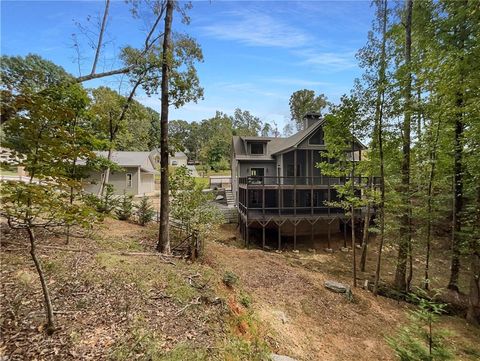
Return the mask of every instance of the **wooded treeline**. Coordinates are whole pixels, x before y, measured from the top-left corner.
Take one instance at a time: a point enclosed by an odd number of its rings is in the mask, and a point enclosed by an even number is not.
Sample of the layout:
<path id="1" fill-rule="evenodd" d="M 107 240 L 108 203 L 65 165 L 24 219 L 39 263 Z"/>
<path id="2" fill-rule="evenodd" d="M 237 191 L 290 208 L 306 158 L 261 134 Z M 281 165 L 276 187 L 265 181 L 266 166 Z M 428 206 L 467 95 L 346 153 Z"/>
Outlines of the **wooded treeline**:
<path id="1" fill-rule="evenodd" d="M 350 131 L 356 136 L 369 142 L 369 149 L 364 158 L 357 166 L 356 174 L 381 177 L 382 183 L 377 192 L 366 192 L 357 205 L 372 206 L 378 210 L 375 225 L 369 230 L 378 234 L 379 242 L 375 293 L 380 279 L 391 282 L 398 292 L 410 292 L 416 285 L 412 284 L 414 262 L 418 265 L 420 256 L 424 259 L 422 287 L 429 290 L 431 281 L 432 241 L 449 237 L 450 241 L 449 282 L 443 286 L 455 292 L 459 291 L 459 274 L 461 269 L 470 272 L 470 285 L 462 285 L 461 291 L 469 294 L 468 320 L 480 323 L 480 61 L 480 9 L 478 1 L 406 1 L 401 3 L 385 0 L 375 0 L 376 16 L 366 44 L 358 53 L 359 63 L 364 72 L 349 95 L 327 115 L 326 142 L 330 152 L 338 151 L 342 129 Z M 380 272 L 382 248 L 386 244 L 395 245 L 398 251 L 394 279 L 388 280 Z M 354 193 L 350 192 L 345 198 L 353 204 Z M 358 185 L 354 187 L 369 189 L 368 184 Z"/>

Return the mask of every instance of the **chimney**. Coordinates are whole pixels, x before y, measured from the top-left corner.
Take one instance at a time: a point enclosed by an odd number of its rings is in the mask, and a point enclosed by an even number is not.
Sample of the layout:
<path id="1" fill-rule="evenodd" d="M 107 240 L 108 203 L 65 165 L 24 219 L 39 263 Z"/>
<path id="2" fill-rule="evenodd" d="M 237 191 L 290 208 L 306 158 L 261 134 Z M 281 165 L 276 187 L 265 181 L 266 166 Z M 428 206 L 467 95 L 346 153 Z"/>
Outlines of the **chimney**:
<path id="1" fill-rule="evenodd" d="M 317 123 L 321 118 L 321 117 L 320 113 L 310 112 L 309 112 L 304 115 L 304 129 L 306 129 Z"/>

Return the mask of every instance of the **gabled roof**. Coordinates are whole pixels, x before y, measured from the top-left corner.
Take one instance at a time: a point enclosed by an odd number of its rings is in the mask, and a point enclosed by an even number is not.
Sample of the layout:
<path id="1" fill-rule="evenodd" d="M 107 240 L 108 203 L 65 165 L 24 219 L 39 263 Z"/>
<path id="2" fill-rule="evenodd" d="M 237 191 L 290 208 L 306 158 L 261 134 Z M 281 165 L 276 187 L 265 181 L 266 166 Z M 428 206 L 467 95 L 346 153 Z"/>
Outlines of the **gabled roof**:
<path id="1" fill-rule="evenodd" d="M 149 158 L 150 152 L 119 151 L 113 151 L 112 153 L 111 160 L 117 164 L 122 167 L 140 167 L 142 171 L 149 172 L 156 172 Z M 108 158 L 108 151 L 96 151 L 95 154 L 99 157 Z"/>
<path id="2" fill-rule="evenodd" d="M 320 119 L 309 127 L 287 138 L 261 137 L 253 137 L 251 136 L 247 137 L 233 136 L 233 148 L 236 160 L 256 160 L 269 161 L 274 160 L 275 155 L 286 152 L 295 148 L 315 132 L 319 128 L 325 124 L 325 119 Z M 258 140 L 262 141 L 266 141 L 268 142 L 266 154 L 262 155 L 250 155 L 247 151 L 246 142 Z M 367 149 L 359 140 L 355 138 L 360 148 Z"/>

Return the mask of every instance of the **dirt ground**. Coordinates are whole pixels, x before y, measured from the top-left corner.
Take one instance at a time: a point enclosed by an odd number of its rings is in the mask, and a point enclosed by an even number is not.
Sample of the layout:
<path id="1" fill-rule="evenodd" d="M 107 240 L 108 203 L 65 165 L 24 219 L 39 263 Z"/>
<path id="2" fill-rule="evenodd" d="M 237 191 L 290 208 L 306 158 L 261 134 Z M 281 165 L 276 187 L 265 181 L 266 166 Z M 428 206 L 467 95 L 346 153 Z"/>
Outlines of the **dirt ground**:
<path id="1" fill-rule="evenodd" d="M 252 295 L 254 306 L 262 321 L 271 325 L 271 334 L 276 352 L 294 357 L 300 360 L 395 360 L 394 355 L 385 341 L 385 336 L 394 334 L 399 325 L 407 322 L 406 312 L 413 306 L 383 297 L 374 297 L 372 293 L 359 288 L 353 290 L 355 301 L 351 304 L 343 295 L 332 293 L 324 288 L 324 282 L 329 279 L 351 285 L 351 251 L 347 253 L 338 251 L 343 244 L 343 239 L 337 235 L 333 254 L 324 252 L 325 245 L 321 240 L 315 239 L 314 244 L 304 243 L 299 246 L 304 250 L 297 253 L 289 251 L 280 253 L 263 251 L 258 249 L 238 249 L 239 240 L 232 236 L 235 232 L 235 227 L 225 226 L 221 235 L 224 241 L 209 244 L 207 259 L 215 267 L 230 269 L 239 275 L 243 285 Z M 452 346 L 455 350 L 456 360 L 473 360 L 480 356 L 480 330 L 471 326 L 461 318 L 444 316 L 440 325 L 451 332 Z M 365 274 L 360 272 L 358 277 L 371 278 L 376 256 L 376 244 L 372 243 Z M 395 252 L 387 246 L 383 271 L 385 278 L 390 278 Z M 433 266 L 434 286 L 446 280 L 444 274 L 440 278 L 442 262 Z M 421 269 L 422 263 L 419 259 L 417 268 Z"/>
<path id="2" fill-rule="evenodd" d="M 242 248 L 235 227 L 225 225 L 207 243 L 204 261 L 197 263 L 167 259 L 134 253 L 153 253 L 158 226 L 141 227 L 132 223 L 106 219 L 103 224 L 85 238 L 74 238 L 67 247 L 63 238 L 41 233 L 38 252 L 44 267 L 51 292 L 59 329 L 50 337 L 44 334 L 42 296 L 35 270 L 30 259 L 23 234 L 11 231 L 3 224 L 1 228 L 1 330 L 0 359 L 15 360 L 266 360 L 269 350 L 301 360 L 395 360 L 394 354 L 384 340 L 407 320 L 406 312 L 410 306 L 382 297 L 376 297 L 360 288 L 353 289 L 355 299 L 352 304 L 341 295 L 329 292 L 324 287 L 324 281 L 329 279 L 350 284 L 351 252 L 325 253 L 321 244 L 307 245 L 298 253 L 287 251 L 281 253 Z M 449 341 L 457 360 L 474 360 L 480 358 L 480 331 L 466 323 L 462 318 L 443 316 L 440 325 L 450 331 Z M 239 277 L 238 284 L 228 288 L 222 281 L 229 270 Z M 394 252 L 387 248 L 384 274 L 386 278 Z M 368 266 L 372 267 L 375 254 L 371 251 Z M 442 263 L 433 266 L 441 275 Z M 370 268 L 359 277 L 369 278 Z"/>

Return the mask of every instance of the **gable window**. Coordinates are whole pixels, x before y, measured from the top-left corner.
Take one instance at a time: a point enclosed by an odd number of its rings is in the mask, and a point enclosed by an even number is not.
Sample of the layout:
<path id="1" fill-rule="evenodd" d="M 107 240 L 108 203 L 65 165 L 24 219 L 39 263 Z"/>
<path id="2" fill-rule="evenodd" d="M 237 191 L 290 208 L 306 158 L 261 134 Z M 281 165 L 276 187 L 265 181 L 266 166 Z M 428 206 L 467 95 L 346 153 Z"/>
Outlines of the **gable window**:
<path id="1" fill-rule="evenodd" d="M 253 155 L 263 155 L 264 153 L 264 144 L 260 143 L 251 143 L 250 146 L 250 153 Z"/>
<path id="2" fill-rule="evenodd" d="M 323 130 L 321 129 L 319 129 L 310 137 L 309 142 L 310 145 L 323 145 L 324 143 L 324 137 Z"/>
<path id="3" fill-rule="evenodd" d="M 131 173 L 127 173 L 126 176 L 126 187 L 128 188 L 132 188 L 133 186 L 133 177 Z"/>
<path id="4" fill-rule="evenodd" d="M 160 164 L 160 156 L 159 155 L 155 155 L 154 160 L 154 161 L 156 164 Z"/>

